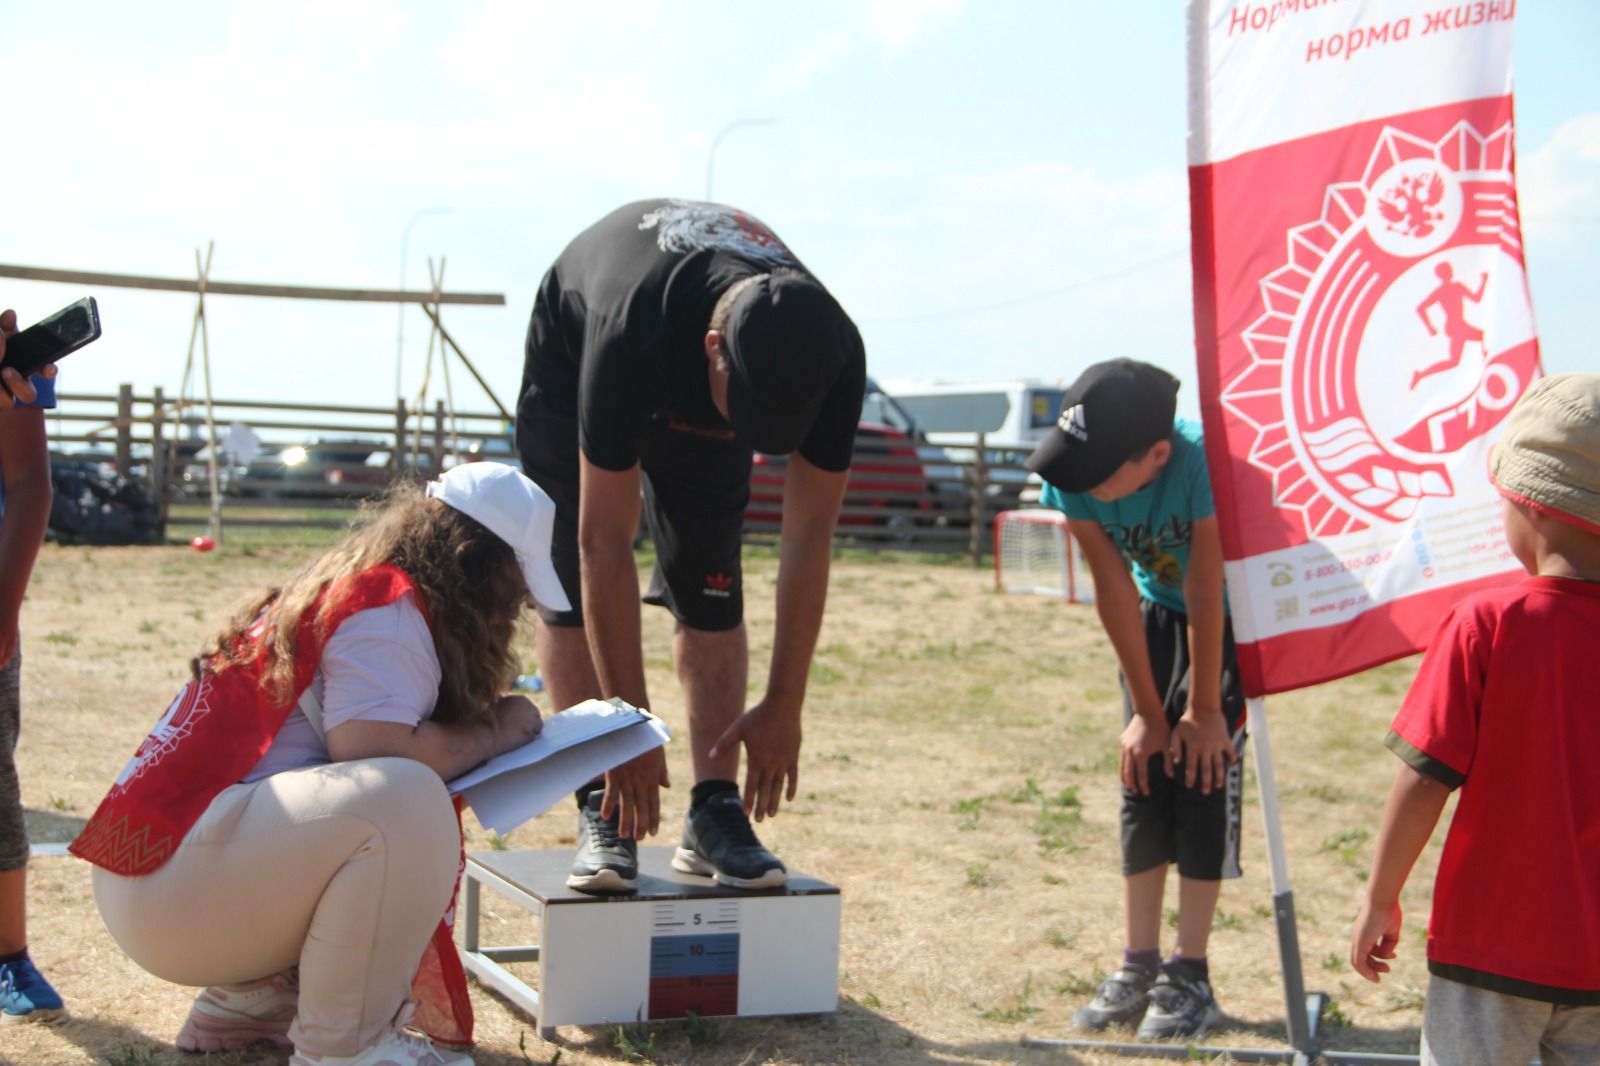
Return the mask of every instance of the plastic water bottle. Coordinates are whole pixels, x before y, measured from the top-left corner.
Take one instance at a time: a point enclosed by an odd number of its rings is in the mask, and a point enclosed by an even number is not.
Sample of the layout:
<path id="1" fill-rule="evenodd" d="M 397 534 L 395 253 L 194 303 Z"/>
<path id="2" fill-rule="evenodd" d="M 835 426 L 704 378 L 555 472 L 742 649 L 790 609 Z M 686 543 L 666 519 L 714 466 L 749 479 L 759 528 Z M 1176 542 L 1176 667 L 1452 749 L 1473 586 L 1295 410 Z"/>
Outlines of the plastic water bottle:
<path id="1" fill-rule="evenodd" d="M 517 675 L 512 687 L 515 691 L 541 693 L 545 687 L 541 677 L 536 673 Z"/>

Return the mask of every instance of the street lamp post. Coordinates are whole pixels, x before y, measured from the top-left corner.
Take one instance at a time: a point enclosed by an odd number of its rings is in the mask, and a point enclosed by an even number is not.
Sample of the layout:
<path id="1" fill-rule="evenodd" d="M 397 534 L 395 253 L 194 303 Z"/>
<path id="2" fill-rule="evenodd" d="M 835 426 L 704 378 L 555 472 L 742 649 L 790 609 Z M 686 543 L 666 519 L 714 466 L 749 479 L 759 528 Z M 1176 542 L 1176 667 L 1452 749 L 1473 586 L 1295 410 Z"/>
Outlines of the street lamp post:
<path id="1" fill-rule="evenodd" d="M 722 141 L 732 132 L 743 127 L 773 124 L 776 120 L 772 118 L 762 117 L 736 119 L 724 127 L 714 136 L 708 149 L 706 172 L 706 185 L 705 200 L 710 201 L 713 196 L 713 183 L 714 165 L 716 152 Z"/>
<path id="2" fill-rule="evenodd" d="M 414 225 L 423 218 L 433 215 L 447 213 L 452 209 L 448 207 L 428 207 L 415 212 L 406 222 L 403 231 L 401 246 L 399 278 L 399 290 L 405 291 L 409 236 Z M 405 302 L 398 303 L 397 328 L 397 344 L 395 374 L 396 390 L 397 399 L 403 399 L 402 382 L 403 347 L 405 312 Z"/>

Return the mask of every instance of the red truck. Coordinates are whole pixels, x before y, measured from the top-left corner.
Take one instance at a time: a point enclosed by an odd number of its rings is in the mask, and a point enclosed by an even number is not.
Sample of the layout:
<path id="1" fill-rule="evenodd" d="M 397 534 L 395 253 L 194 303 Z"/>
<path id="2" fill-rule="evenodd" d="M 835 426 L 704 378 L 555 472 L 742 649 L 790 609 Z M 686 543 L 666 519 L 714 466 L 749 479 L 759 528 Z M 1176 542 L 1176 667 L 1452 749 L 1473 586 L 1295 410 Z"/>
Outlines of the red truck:
<path id="1" fill-rule="evenodd" d="M 916 442 L 899 430 L 884 424 L 863 421 L 858 426 L 853 459 L 839 523 L 842 528 L 859 529 L 865 535 L 893 539 L 909 535 L 910 529 L 933 518 L 933 499 Z M 781 502 L 788 458 L 756 453 L 752 470 L 751 497 L 746 514 L 746 530 L 753 532 L 776 532 L 781 522 Z"/>

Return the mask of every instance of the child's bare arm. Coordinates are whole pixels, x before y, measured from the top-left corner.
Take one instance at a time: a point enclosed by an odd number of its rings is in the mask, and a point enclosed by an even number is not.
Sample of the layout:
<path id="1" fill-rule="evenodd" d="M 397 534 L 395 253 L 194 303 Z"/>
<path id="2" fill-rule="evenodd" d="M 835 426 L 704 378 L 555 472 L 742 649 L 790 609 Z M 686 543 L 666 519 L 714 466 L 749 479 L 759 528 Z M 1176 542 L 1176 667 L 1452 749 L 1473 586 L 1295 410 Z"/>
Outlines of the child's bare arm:
<path id="1" fill-rule="evenodd" d="M 1110 640 L 1127 683 L 1135 714 L 1122 735 L 1121 776 L 1125 787 L 1148 795 L 1148 764 L 1151 756 L 1162 754 L 1166 771 L 1170 777 L 1172 766 L 1168 746 L 1169 731 L 1150 661 L 1138 594 L 1124 560 L 1103 528 L 1094 521 L 1074 519 L 1068 521 L 1071 534 L 1080 544 L 1094 580 L 1096 609 Z"/>
<path id="2" fill-rule="evenodd" d="M 1212 516 L 1193 522 L 1189 560 L 1184 580 L 1191 672 L 1189 703 L 1172 735 L 1172 758 L 1183 763 L 1185 784 L 1192 787 L 1198 779 L 1203 794 L 1223 785 L 1227 765 L 1237 758 L 1221 707 L 1221 678 L 1224 619 L 1223 596 L 1223 556 L 1217 519 Z"/>
<path id="3" fill-rule="evenodd" d="M 1374 867 L 1368 882 L 1366 899 L 1353 927 L 1349 961 L 1354 971 L 1374 983 L 1391 968 L 1384 961 L 1395 957 L 1401 929 L 1400 892 L 1438 821 L 1450 791 L 1447 786 L 1403 763 L 1390 791 L 1377 844 Z"/>
<path id="4" fill-rule="evenodd" d="M 0 520 L 0 664 L 9 662 L 17 647 L 18 619 L 27 584 L 48 523 L 51 494 L 50 470 L 44 411 L 35 407 L 0 411 L 0 474 L 4 481 L 4 513 Z"/>

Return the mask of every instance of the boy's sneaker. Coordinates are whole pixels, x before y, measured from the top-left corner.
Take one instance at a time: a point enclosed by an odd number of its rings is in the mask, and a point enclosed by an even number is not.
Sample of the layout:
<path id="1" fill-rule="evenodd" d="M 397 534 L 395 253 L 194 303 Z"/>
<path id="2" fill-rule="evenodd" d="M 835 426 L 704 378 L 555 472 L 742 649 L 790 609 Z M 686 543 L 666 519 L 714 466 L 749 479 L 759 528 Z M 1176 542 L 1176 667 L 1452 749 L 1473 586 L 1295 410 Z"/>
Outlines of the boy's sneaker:
<path id="1" fill-rule="evenodd" d="M 725 791 L 709 797 L 697 808 L 692 808 L 687 817 L 681 843 L 672 860 L 672 867 L 682 872 L 712 876 L 720 883 L 736 888 L 761 889 L 782 886 L 787 882 L 787 872 L 783 863 L 760 843 L 752 829 L 737 791 Z"/>
<path id="2" fill-rule="evenodd" d="M 287 1033 L 297 1014 L 298 994 L 298 968 L 291 968 L 278 974 L 250 983 L 228 987 L 208 987 L 197 996 L 175 1042 L 178 1049 L 193 1052 L 238 1050 L 259 1042 L 268 1042 L 285 1047 L 292 1046 Z"/>
<path id="3" fill-rule="evenodd" d="M 473 1061 L 469 1056 L 437 1047 L 428 1038 L 412 1032 L 397 1028 L 392 1030 L 377 1044 L 354 1056 L 341 1057 L 323 1056 L 298 1051 L 289 1059 L 289 1066 L 473 1066 Z"/>
<path id="4" fill-rule="evenodd" d="M 619 837 L 617 816 L 607 819 L 600 814 L 604 796 L 603 790 L 596 789 L 588 794 L 579 812 L 578 849 L 566 883 L 571 889 L 591 893 L 623 893 L 635 891 L 638 873 L 637 848 L 635 840 Z"/>
<path id="5" fill-rule="evenodd" d="M 24 955 L 20 960 L 0 964 L 0 1024 L 12 1024 L 45 1020 L 59 1015 L 64 1005 L 61 997 L 37 968 L 29 956 Z"/>
<path id="6" fill-rule="evenodd" d="M 1143 1017 L 1150 1000 L 1150 991 L 1156 980 L 1155 972 L 1140 965 L 1127 964 L 1104 980 L 1099 987 L 1093 1000 L 1074 1014 L 1074 1023 L 1080 1028 L 1099 1031 L 1115 1024 L 1132 1023 Z"/>
<path id="7" fill-rule="evenodd" d="M 1138 1040 L 1151 1041 L 1178 1038 L 1199 1038 L 1221 1019 L 1222 1013 L 1213 995 L 1209 982 L 1196 976 L 1186 967 L 1169 963 L 1164 966 L 1150 993 L 1150 1003 L 1136 1033 Z"/>

